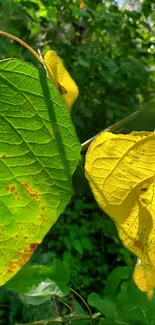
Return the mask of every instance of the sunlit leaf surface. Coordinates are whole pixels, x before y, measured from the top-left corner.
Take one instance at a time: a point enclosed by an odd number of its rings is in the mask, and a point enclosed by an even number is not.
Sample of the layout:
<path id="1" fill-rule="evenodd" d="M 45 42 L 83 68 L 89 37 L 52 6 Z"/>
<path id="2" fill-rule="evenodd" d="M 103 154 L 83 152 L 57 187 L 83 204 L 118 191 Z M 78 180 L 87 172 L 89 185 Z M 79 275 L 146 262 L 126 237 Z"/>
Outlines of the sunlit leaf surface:
<path id="1" fill-rule="evenodd" d="M 124 245 L 140 259 L 140 264 L 136 267 L 134 277 L 137 284 L 142 291 L 146 291 L 150 297 L 155 286 L 155 197 L 155 134 L 151 132 L 138 132 L 125 135 L 116 135 L 106 132 L 102 132 L 92 143 L 87 153 L 85 169 L 86 169 L 86 177 L 88 178 L 91 188 L 100 207 L 115 221 L 119 235 Z"/>
<path id="2" fill-rule="evenodd" d="M 66 106 L 70 109 L 77 98 L 78 96 L 78 88 L 74 81 L 68 72 L 65 68 L 61 59 L 57 54 L 55 51 L 50 50 L 46 53 L 44 58 L 45 62 L 48 72 L 49 77 L 53 82 L 59 90 L 65 103 L 66 103 Z"/>
<path id="3" fill-rule="evenodd" d="M 25 264 L 45 235 L 61 213 L 62 213 L 72 194 L 72 175 L 76 167 L 79 158 L 80 146 L 72 124 L 68 110 L 55 86 L 38 70 L 34 67 L 19 60 L 6 60 L 0 62 L 0 286 L 8 280 Z"/>

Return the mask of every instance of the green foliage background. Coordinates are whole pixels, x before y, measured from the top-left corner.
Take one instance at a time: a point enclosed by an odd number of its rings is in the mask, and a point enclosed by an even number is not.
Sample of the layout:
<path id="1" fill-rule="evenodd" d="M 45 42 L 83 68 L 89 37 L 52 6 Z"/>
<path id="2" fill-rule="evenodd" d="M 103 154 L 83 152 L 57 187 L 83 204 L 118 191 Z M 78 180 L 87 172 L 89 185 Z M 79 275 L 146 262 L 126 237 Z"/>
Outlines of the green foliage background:
<path id="1" fill-rule="evenodd" d="M 154 61 L 155 49 L 155 5 L 153 0 L 144 0 L 141 5 L 139 0 L 133 11 L 133 1 L 127 1 L 123 7 L 119 7 L 116 1 L 87 0 L 85 9 L 80 8 L 80 0 L 73 1 L 55 0 L 0 0 L 0 28 L 21 38 L 36 50 L 40 50 L 43 56 L 48 49 L 56 50 L 63 59 L 67 68 L 79 87 L 80 95 L 72 110 L 72 117 L 81 143 L 113 123 L 130 114 L 145 103 L 146 107 L 148 102 L 154 97 L 155 81 L 155 65 Z M 69 269 L 71 286 L 86 299 L 89 294 L 94 291 L 102 296 L 122 294 L 127 288 L 136 260 L 120 243 L 113 223 L 98 207 L 94 200 L 80 167 L 78 167 L 73 179 L 75 195 L 63 214 L 48 234 L 34 255 L 30 263 L 49 265 L 54 258 L 62 259 Z M 42 305 L 38 309 L 34 307 L 28 307 L 21 304 L 14 293 L 11 294 L 1 288 L 0 323 L 12 325 L 16 322 L 26 322 L 51 317 L 51 306 L 47 304 Z M 0 44 L 0 58 L 17 57 L 39 66 L 39 64 L 33 56 L 20 45 L 1 37 Z M 135 129 L 143 129 L 143 122 L 147 117 L 147 113 L 144 118 L 136 121 Z M 126 324 L 136 324 L 136 317 L 132 320 L 126 320 Z M 138 319 L 138 324 L 145 324 L 143 319 Z M 129 124 L 128 131 L 132 131 L 133 126 Z M 132 292 L 128 300 L 132 301 Z M 89 303 L 94 308 L 94 301 Z M 111 272 L 116 270 L 109 279 Z M 119 273 L 117 267 L 121 267 Z M 113 324 L 112 319 L 109 325 Z"/>

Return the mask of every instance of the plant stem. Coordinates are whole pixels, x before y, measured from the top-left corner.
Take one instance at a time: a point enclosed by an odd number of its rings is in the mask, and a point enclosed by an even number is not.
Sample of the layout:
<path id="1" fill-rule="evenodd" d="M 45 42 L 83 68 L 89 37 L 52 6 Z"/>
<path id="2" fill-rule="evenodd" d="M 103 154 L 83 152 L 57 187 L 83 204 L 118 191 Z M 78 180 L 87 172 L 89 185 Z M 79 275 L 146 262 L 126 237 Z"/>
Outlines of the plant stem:
<path id="1" fill-rule="evenodd" d="M 106 132 L 113 132 L 117 130 L 119 128 L 124 125 L 128 122 L 134 119 L 141 111 L 142 110 L 138 110 L 136 111 L 127 117 L 112 125 L 107 128 L 106 128 L 101 132 L 105 131 Z M 85 151 L 89 146 L 94 139 L 101 133 L 99 132 L 98 134 L 84 142 L 85 143 L 81 144 L 81 152 Z"/>
<path id="2" fill-rule="evenodd" d="M 55 77 L 51 68 L 50 69 L 50 65 L 48 65 L 42 57 L 42 56 L 38 54 L 35 50 L 22 40 L 19 38 L 11 34 L 1 31 L 0 32 L 0 36 L 3 36 L 9 38 L 18 42 L 19 43 L 31 52 L 44 66 L 47 70 L 49 75 L 51 75 L 53 83 L 54 83 L 57 88 L 58 88 L 58 85 Z"/>
<path id="3" fill-rule="evenodd" d="M 14 325 L 48 325 L 54 323 L 66 323 L 70 321 L 81 320 L 88 320 L 92 319 L 91 316 L 87 315 L 70 315 L 72 316 L 67 316 L 52 318 L 47 320 L 43 320 L 37 321 L 30 323 L 17 323 Z"/>
<path id="4" fill-rule="evenodd" d="M 74 289 L 70 288 L 71 291 L 78 296 L 86 307 L 89 313 L 91 318 L 92 318 L 92 314 L 91 310 L 86 302 L 79 293 L 77 293 Z"/>
<path id="5" fill-rule="evenodd" d="M 69 310 L 71 314 L 73 312 L 72 309 L 68 304 L 57 297 L 55 295 L 55 300 L 56 300 L 60 303 L 67 307 Z"/>
<path id="6" fill-rule="evenodd" d="M 22 45 L 30 51 L 43 65 L 44 63 L 44 61 L 35 50 L 22 40 L 19 38 L 11 34 L 1 31 L 0 32 L 0 36 L 3 36 L 11 39 L 16 41 Z"/>

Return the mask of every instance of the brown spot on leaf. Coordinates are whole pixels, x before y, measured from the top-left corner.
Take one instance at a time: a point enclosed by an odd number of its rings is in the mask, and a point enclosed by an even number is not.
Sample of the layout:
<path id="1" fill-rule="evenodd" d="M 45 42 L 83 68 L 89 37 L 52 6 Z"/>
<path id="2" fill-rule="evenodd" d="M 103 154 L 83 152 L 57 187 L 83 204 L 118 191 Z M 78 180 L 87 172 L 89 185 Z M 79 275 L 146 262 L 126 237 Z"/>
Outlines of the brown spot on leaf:
<path id="1" fill-rule="evenodd" d="M 13 193 L 16 197 L 18 195 L 15 185 L 9 184 L 11 185 L 9 185 L 5 187 L 8 192 Z"/>
<path id="2" fill-rule="evenodd" d="M 41 213 L 38 217 L 38 219 L 42 221 L 42 222 L 46 222 L 47 218 L 42 214 Z"/>
<path id="3" fill-rule="evenodd" d="M 142 192 L 145 192 L 149 189 L 146 187 L 142 188 L 141 189 Z"/>
<path id="4" fill-rule="evenodd" d="M 37 247 L 40 244 L 38 243 L 31 243 L 25 250 L 22 255 L 22 252 L 21 255 L 21 259 L 20 257 L 19 261 L 13 262 L 9 262 L 8 267 L 8 273 L 16 273 L 29 259 L 32 255 L 34 251 Z"/>
<path id="5" fill-rule="evenodd" d="M 142 198 L 141 200 L 142 202 L 147 204 L 148 201 L 146 200 L 148 199 Z"/>
<path id="6" fill-rule="evenodd" d="M 139 240 L 135 240 L 135 243 L 134 241 L 135 246 L 141 250 L 142 252 L 144 250 L 144 246 L 142 242 Z"/>
<path id="7" fill-rule="evenodd" d="M 34 242 L 36 243 L 31 243 L 24 252 L 22 257 L 20 261 L 19 261 L 21 266 L 26 263 L 29 258 L 30 258 L 34 251 L 37 247 L 39 244 L 40 243 Z"/>
<path id="8" fill-rule="evenodd" d="M 66 87 L 64 87 L 58 83 L 58 88 L 61 94 L 67 94 L 67 90 L 64 88 Z"/>
<path id="9" fill-rule="evenodd" d="M 18 270 L 19 269 L 18 264 L 13 262 L 9 262 L 8 267 L 8 271 L 7 272 L 11 274 L 14 273 L 16 273 Z"/>
<path id="10" fill-rule="evenodd" d="M 7 189 L 10 193 L 11 192 L 14 190 L 14 186 L 12 185 L 8 185 L 10 186 L 6 186 L 6 191 Z M 13 187 L 13 190 L 12 189 Z"/>
<path id="11" fill-rule="evenodd" d="M 26 191 L 30 196 L 34 198 L 35 201 L 40 202 L 40 198 L 39 193 L 38 191 L 32 188 L 28 182 L 24 182 L 23 185 L 26 190 Z"/>
<path id="12" fill-rule="evenodd" d="M 33 254 L 33 251 L 37 248 L 38 244 L 39 243 L 31 243 L 30 245 L 30 249 Z"/>

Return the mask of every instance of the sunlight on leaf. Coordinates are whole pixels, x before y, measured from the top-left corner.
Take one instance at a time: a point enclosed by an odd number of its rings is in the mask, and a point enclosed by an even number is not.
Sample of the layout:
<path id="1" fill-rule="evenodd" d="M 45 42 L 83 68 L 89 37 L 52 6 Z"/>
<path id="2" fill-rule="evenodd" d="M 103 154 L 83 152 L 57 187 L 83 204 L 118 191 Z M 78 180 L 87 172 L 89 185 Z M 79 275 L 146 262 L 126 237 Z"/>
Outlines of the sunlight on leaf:
<path id="1" fill-rule="evenodd" d="M 151 132 L 137 132 L 126 135 L 117 135 L 103 131 L 91 144 L 86 156 L 86 163 L 85 168 L 86 172 L 86 176 L 89 181 L 91 188 L 98 203 L 111 218 L 115 221 L 119 235 L 124 245 L 138 257 L 141 262 L 136 266 L 135 271 L 134 278 L 138 286 L 142 291 L 146 291 L 149 297 L 151 297 L 155 283 L 155 194 L 155 133 Z"/>
<path id="2" fill-rule="evenodd" d="M 76 84 L 65 68 L 60 57 L 59 57 L 55 51 L 50 50 L 46 53 L 44 58 L 48 73 L 49 78 L 51 79 L 60 92 L 64 101 L 65 101 L 67 107 L 70 109 L 77 98 L 78 96 L 78 88 Z"/>
<path id="3" fill-rule="evenodd" d="M 73 193 L 72 186 L 72 175 L 77 165 L 79 159 L 80 147 L 69 113 L 59 93 L 56 88 L 40 71 L 30 64 L 17 60 L 8 60 L 0 61 L 0 171 L 0 285 L 2 285 L 12 277 L 29 259 L 38 245 L 63 211 L 70 200 Z"/>

